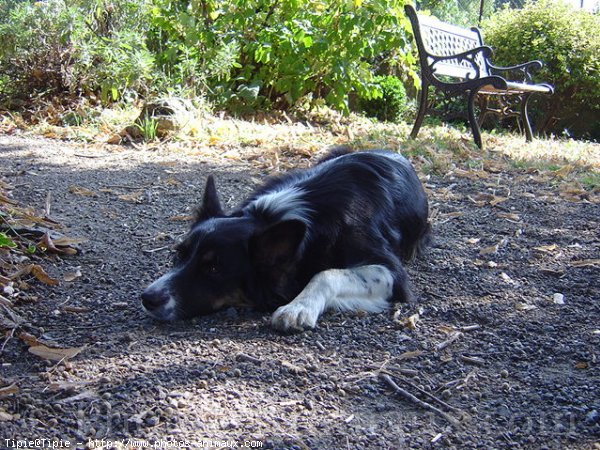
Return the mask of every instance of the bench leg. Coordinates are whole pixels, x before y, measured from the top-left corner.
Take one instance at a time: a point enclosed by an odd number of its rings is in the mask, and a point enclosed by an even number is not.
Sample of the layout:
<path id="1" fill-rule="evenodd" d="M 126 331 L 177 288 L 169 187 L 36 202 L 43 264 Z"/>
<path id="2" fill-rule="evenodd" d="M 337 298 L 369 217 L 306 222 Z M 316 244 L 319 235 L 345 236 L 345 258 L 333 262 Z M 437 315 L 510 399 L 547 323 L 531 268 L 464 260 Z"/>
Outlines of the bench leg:
<path id="1" fill-rule="evenodd" d="M 531 94 L 524 94 L 521 105 L 521 110 L 520 114 L 524 129 L 526 137 L 526 142 L 531 142 L 533 139 L 533 135 L 531 125 L 528 116 L 528 111 L 527 107 Z"/>
<path id="2" fill-rule="evenodd" d="M 423 121 L 425 115 L 427 110 L 428 96 L 429 84 L 423 79 L 422 84 L 421 91 L 419 95 L 420 99 L 418 112 L 410 135 L 414 140 L 417 136 Z"/>
<path id="3" fill-rule="evenodd" d="M 470 92 L 468 98 L 468 115 L 470 124 L 472 129 L 474 140 L 477 146 L 481 149 L 483 148 L 482 144 L 481 133 L 479 125 L 477 119 L 475 115 L 475 99 L 479 89 L 475 89 Z"/>

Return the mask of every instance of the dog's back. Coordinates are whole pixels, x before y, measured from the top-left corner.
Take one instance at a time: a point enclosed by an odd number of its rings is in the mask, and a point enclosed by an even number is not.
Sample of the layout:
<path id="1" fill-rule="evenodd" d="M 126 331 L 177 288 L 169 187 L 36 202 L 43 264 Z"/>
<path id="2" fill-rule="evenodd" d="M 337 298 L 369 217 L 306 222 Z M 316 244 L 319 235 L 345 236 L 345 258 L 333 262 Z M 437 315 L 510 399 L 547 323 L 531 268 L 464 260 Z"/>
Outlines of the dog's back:
<path id="1" fill-rule="evenodd" d="M 398 154 L 386 151 L 335 154 L 323 159 L 315 166 L 307 170 L 290 173 L 272 180 L 256 192 L 242 208 L 252 214 L 274 221 L 290 218 L 299 219 L 307 225 L 307 233 L 296 264 L 297 270 L 295 278 L 302 287 L 318 272 L 332 268 L 342 268 L 383 263 L 392 267 L 400 267 L 400 260 L 410 260 L 427 242 L 430 234 L 427 198 L 416 173 L 407 159 Z M 395 293 L 399 300 L 407 300 L 407 290 L 398 288 Z"/>

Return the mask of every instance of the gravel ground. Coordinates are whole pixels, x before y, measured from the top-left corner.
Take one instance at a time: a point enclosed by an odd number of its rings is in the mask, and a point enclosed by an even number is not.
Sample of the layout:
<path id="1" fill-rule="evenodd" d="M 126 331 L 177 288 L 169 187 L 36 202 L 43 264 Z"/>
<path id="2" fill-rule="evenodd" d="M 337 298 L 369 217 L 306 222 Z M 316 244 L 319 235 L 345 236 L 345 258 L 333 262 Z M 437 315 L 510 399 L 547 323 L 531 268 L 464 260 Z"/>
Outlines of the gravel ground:
<path id="1" fill-rule="evenodd" d="M 43 211 L 50 193 L 51 216 L 65 225 L 64 235 L 87 238 L 78 256 L 49 259 L 42 262 L 51 276 L 61 280 L 78 269 L 82 276 L 54 287 L 35 283 L 37 302 L 17 302 L 13 310 L 26 321 L 22 328 L 44 342 L 63 348 L 86 347 L 71 360 L 57 364 L 29 353 L 23 339 L 7 339 L 1 358 L 0 387 L 17 383 L 19 392 L 0 396 L 0 448 L 14 448 L 12 439 L 70 440 L 78 448 L 160 448 L 206 448 L 207 444 L 280 449 L 388 449 L 425 448 L 600 449 L 600 364 L 599 202 L 593 198 L 567 198 L 560 186 L 542 182 L 522 171 L 459 171 L 426 179 L 437 241 L 424 257 L 407 267 L 421 303 L 376 315 L 327 314 L 316 330 L 284 336 L 268 328 L 268 315 L 234 309 L 186 322 L 160 324 L 145 316 L 138 302 L 140 290 L 167 268 L 171 245 L 187 230 L 184 218 L 199 200 L 207 174 L 215 173 L 223 202 L 231 209 L 266 175 L 250 164 L 208 160 L 190 151 L 178 153 L 117 147 L 89 148 L 52 141 L 0 136 L 0 175 L 14 187 L 13 198 Z"/>

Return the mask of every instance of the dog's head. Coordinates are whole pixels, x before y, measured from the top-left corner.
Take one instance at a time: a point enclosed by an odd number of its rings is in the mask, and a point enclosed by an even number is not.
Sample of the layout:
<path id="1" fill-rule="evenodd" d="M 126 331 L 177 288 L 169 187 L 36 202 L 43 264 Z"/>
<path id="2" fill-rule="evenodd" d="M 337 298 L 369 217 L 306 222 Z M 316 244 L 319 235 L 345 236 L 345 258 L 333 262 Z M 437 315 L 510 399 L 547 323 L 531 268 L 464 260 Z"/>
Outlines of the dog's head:
<path id="1" fill-rule="evenodd" d="M 201 207 L 197 210 L 194 222 L 189 232 L 177 247 L 172 269 L 147 287 L 141 295 L 143 308 L 154 318 L 167 321 L 189 318 L 214 312 L 225 307 L 252 303 L 252 299 L 248 297 L 248 286 L 257 284 L 257 277 L 271 281 L 290 264 L 305 234 L 305 225 L 299 220 L 286 220 L 270 225 L 251 215 L 242 213 L 229 216 L 223 213 L 217 194 L 214 180 L 211 175 L 207 182 Z"/>

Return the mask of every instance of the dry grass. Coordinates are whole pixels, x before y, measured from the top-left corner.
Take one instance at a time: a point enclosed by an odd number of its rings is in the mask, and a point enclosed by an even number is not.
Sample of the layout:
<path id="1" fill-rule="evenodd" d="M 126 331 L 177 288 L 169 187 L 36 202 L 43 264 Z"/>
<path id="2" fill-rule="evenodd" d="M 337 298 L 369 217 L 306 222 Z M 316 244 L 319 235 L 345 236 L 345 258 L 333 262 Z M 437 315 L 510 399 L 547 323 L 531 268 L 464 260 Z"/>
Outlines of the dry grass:
<path id="1" fill-rule="evenodd" d="M 132 143 L 135 147 L 156 149 L 194 155 L 216 162 L 249 161 L 265 170 L 276 171 L 304 165 L 333 145 L 349 145 L 355 148 L 387 148 L 397 150 L 411 157 L 424 173 L 445 174 L 455 169 L 468 170 L 493 166 L 498 170 L 534 171 L 554 175 L 556 179 L 579 182 L 583 188 L 594 191 L 600 190 L 600 144 L 588 142 L 554 138 L 537 139 L 527 144 L 523 137 L 516 134 L 483 132 L 485 150 L 481 151 L 474 144 L 469 130 L 446 126 L 424 126 L 417 140 L 409 139 L 410 125 L 405 123 L 396 124 L 380 123 L 358 116 L 344 117 L 330 110 L 321 110 L 305 114 L 299 119 L 291 119 L 285 114 L 254 117 L 251 121 L 211 115 L 204 108 L 178 133 L 161 142 L 157 141 Z M 133 122 L 139 113 L 138 108 L 92 111 L 82 115 L 81 123 L 65 125 L 58 115 L 51 115 L 36 121 L 35 125 L 27 124 L 17 116 L 7 116 L 0 120 L 0 132 L 27 132 L 53 138 L 82 141 L 98 146 L 123 143 L 125 127 Z"/>

